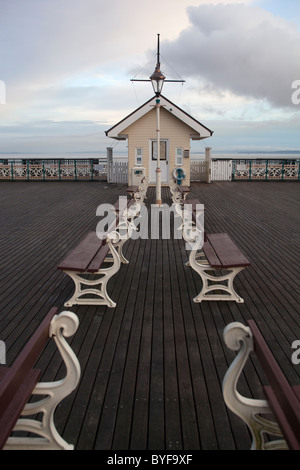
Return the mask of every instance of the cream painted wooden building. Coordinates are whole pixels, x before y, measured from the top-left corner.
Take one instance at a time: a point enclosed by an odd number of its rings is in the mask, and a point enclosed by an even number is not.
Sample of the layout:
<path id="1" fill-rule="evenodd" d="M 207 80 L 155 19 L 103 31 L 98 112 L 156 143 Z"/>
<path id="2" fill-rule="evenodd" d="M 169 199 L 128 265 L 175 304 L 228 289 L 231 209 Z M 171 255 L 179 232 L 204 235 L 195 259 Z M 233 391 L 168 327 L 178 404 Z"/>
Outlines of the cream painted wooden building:
<path id="1" fill-rule="evenodd" d="M 181 183 L 185 185 L 190 185 L 190 140 L 198 140 L 207 138 L 211 136 L 213 132 L 180 108 L 166 98 L 160 95 L 160 157 L 161 179 L 162 186 L 168 184 L 175 168 L 183 168 L 185 175 L 185 179 Z M 156 96 L 145 103 L 106 132 L 106 136 L 119 140 L 128 140 L 128 185 L 135 184 L 133 180 L 135 174 L 140 170 L 140 174 L 145 174 L 149 184 L 155 184 L 156 180 L 157 154 L 156 109 Z"/>

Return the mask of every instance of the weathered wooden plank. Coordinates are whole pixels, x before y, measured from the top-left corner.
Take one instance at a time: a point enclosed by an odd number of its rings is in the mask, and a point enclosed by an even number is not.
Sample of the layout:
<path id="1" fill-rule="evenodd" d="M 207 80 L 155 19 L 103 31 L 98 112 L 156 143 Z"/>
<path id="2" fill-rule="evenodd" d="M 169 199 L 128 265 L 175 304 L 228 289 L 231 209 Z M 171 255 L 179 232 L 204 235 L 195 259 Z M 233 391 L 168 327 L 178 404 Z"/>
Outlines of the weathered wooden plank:
<path id="1" fill-rule="evenodd" d="M 62 403 L 56 418 L 63 436 L 78 449 L 149 449 L 150 444 L 164 443 L 165 449 L 178 450 L 186 448 L 203 449 L 249 449 L 250 439 L 247 430 L 224 406 L 221 388 L 222 378 L 232 358 L 222 342 L 223 327 L 232 320 L 243 321 L 254 318 L 288 379 L 293 383 L 300 383 L 300 370 L 291 363 L 291 343 L 300 337 L 298 309 L 299 301 L 299 208 L 297 183 L 219 183 L 190 185 L 190 197 L 205 204 L 205 228 L 208 233 L 226 232 L 251 261 L 251 270 L 244 270 L 236 279 L 237 289 L 245 299 L 245 304 L 221 302 L 194 304 L 191 300 L 198 290 L 200 281 L 185 264 L 187 253 L 182 240 L 131 241 L 126 244 L 125 254 L 131 263 L 123 266 L 108 286 L 110 295 L 118 302 L 118 309 L 80 305 L 73 309 L 80 319 L 79 329 L 72 341 L 81 363 L 82 378 L 77 390 Z M 0 338 L 7 342 L 7 360 L 10 364 L 53 304 L 61 310 L 72 289 L 72 284 L 55 267 L 88 231 L 95 231 L 99 219 L 95 209 L 102 203 L 114 204 L 119 195 L 126 195 L 126 184 L 108 185 L 104 183 L 7 183 L 0 184 L 1 247 L 0 278 L 3 286 L 0 299 Z M 246 369 L 240 388 L 250 396 L 258 396 L 264 378 L 254 357 Z M 62 360 L 50 344 L 37 365 L 52 379 Z M 146 204 L 155 203 L 155 188 L 149 187 Z M 169 189 L 162 187 L 162 201 L 171 204 Z M 157 440 L 154 435 L 155 426 L 159 426 Z M 157 415 L 163 409 L 164 420 Z"/>

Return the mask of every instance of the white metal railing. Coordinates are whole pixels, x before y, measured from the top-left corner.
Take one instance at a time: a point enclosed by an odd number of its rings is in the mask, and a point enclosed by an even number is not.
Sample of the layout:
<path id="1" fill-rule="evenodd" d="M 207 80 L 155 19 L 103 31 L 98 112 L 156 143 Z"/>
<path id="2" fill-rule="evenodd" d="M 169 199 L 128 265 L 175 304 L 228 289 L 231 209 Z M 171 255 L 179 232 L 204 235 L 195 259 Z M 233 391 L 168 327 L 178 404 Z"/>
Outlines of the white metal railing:
<path id="1" fill-rule="evenodd" d="M 106 180 L 110 183 L 128 183 L 128 161 L 121 161 L 101 159 L 99 162 L 94 160 L 81 161 L 75 160 L 52 160 L 50 163 L 46 161 L 32 162 L 29 160 L 23 160 L 23 163 L 16 161 L 0 161 L 0 180 Z M 228 181 L 234 181 L 243 180 L 247 181 L 258 180 L 262 181 L 267 180 L 279 180 L 283 181 L 300 180 L 300 162 L 298 159 L 294 160 L 263 160 L 251 159 L 247 160 L 225 159 L 213 159 L 209 160 L 191 160 L 190 169 L 190 178 L 191 182 Z"/>

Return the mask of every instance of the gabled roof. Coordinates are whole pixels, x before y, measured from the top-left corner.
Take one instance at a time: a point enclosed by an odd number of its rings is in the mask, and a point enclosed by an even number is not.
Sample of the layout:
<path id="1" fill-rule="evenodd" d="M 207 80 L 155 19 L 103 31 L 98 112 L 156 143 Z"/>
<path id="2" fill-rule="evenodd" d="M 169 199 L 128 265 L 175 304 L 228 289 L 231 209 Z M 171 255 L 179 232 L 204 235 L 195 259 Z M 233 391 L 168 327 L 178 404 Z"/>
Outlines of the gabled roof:
<path id="1" fill-rule="evenodd" d="M 160 98 L 160 105 L 164 107 L 165 110 L 169 112 L 194 130 L 196 134 L 191 134 L 191 139 L 198 140 L 212 136 L 213 132 L 169 100 L 161 95 Z M 126 140 L 127 135 L 122 133 L 124 130 L 154 108 L 156 104 L 156 96 L 155 96 L 145 103 L 104 133 L 109 137 L 120 140 Z"/>

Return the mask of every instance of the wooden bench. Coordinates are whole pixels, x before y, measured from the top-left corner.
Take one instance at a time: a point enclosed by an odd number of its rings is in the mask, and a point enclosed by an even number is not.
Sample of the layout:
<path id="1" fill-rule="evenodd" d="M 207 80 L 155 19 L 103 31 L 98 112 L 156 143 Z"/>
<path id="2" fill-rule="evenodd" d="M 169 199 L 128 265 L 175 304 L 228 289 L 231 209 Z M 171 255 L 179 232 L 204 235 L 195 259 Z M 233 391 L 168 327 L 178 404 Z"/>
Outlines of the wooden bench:
<path id="1" fill-rule="evenodd" d="M 136 185 L 131 185 L 126 188 L 127 193 L 133 198 L 138 192 L 139 191 L 139 187 Z"/>
<path id="2" fill-rule="evenodd" d="M 300 385 L 290 385 L 256 324 L 254 320 L 249 320 L 247 326 L 237 322 L 230 323 L 224 330 L 224 341 L 229 348 L 239 352 L 225 375 L 223 382 L 223 394 L 226 405 L 248 425 L 252 435 L 252 449 L 275 449 L 288 448 L 292 450 L 300 450 Z M 258 359 L 269 384 L 262 387 L 266 399 L 251 399 L 241 396 L 237 389 L 237 383 L 249 355 L 253 351 Z M 276 437 L 278 439 L 266 441 L 265 435 Z M 273 417 L 269 417 L 272 412 Z"/>
<path id="3" fill-rule="evenodd" d="M 202 216 L 204 212 L 204 206 L 198 199 L 194 198 L 192 199 L 184 199 L 182 202 L 182 209 L 186 210 L 187 209 L 191 211 L 192 219 L 195 224 L 197 224 L 199 219 L 199 216 Z M 204 220 L 203 223 L 204 225 Z"/>
<path id="4" fill-rule="evenodd" d="M 199 200 L 194 198 L 195 199 L 186 199 L 174 205 L 175 209 L 175 213 L 178 215 L 182 222 L 182 224 L 179 228 L 183 231 L 183 237 L 187 243 L 194 242 L 196 236 L 199 232 L 203 231 L 205 237 L 204 226 L 204 213 L 205 209 L 203 204 L 201 204 Z M 200 239 L 198 243 L 200 243 Z M 194 245 L 194 243 L 191 244 Z"/>
<path id="5" fill-rule="evenodd" d="M 148 187 L 148 185 L 146 177 L 143 177 L 143 178 L 140 185 L 131 185 L 126 188 L 127 193 L 135 200 L 135 202 L 143 203 L 144 199 L 145 199 Z"/>
<path id="6" fill-rule="evenodd" d="M 172 195 L 172 198 L 173 204 L 183 203 L 190 191 L 190 189 L 188 186 L 178 185 L 175 179 L 171 177 L 169 184 L 169 188 Z"/>
<path id="7" fill-rule="evenodd" d="M 139 206 L 135 204 L 135 200 L 129 200 L 125 206 L 119 198 L 112 209 L 116 212 L 116 216 L 110 227 L 105 232 L 101 233 L 94 231 L 88 232 L 75 248 L 71 250 L 63 260 L 59 263 L 57 268 L 70 276 L 74 283 L 75 289 L 73 295 L 64 305 L 67 307 L 74 305 L 105 305 L 112 308 L 117 305 L 109 296 L 107 290 L 108 281 L 118 272 L 122 263 L 126 264 L 128 261 L 125 257 L 122 250 L 123 245 L 131 236 L 133 227 L 132 221 L 139 213 Z"/>
<path id="8" fill-rule="evenodd" d="M 77 387 L 80 377 L 80 364 L 64 337 L 73 335 L 78 328 L 78 317 L 71 312 L 63 312 L 57 315 L 57 309 L 52 307 L 14 362 L 11 367 L 0 366 L 0 449 L 73 449 L 72 445 L 68 444 L 59 434 L 54 423 L 54 413 L 59 403 Z M 48 342 L 49 338 L 53 338 L 57 345 L 66 366 L 66 376 L 61 380 L 53 382 L 39 382 L 42 371 L 33 367 Z M 42 420 L 18 418 L 25 416 L 35 415 L 42 412 Z M 33 434 L 36 436 L 24 437 L 18 437 L 15 433 L 20 431 Z M 29 402 L 32 395 L 41 396 L 37 401 Z"/>
<path id="9" fill-rule="evenodd" d="M 200 276 L 202 281 L 202 287 L 200 292 L 193 300 L 198 303 L 204 300 L 216 300 L 235 301 L 242 304 L 244 301 L 236 292 L 233 285 L 235 276 L 241 271 L 251 265 L 249 261 L 229 236 L 227 233 L 223 233 L 207 234 L 204 228 L 204 207 L 197 199 L 187 200 L 180 204 L 175 204 L 176 213 L 182 218 L 182 232 L 184 240 L 187 242 L 187 248 L 190 252 L 187 266 L 191 266 Z M 182 208 L 187 209 L 192 213 L 190 219 L 186 218 Z"/>
<path id="10" fill-rule="evenodd" d="M 205 234 L 205 238 L 202 249 L 200 251 L 192 249 L 190 253 L 189 262 L 191 266 L 200 276 L 202 280 L 202 288 L 199 294 L 193 300 L 200 303 L 202 300 L 235 301 L 242 304 L 245 301 L 236 292 L 234 286 L 234 278 L 238 273 L 250 265 L 249 261 L 229 236 L 227 233 L 216 233 L 214 234 Z"/>
<path id="11" fill-rule="evenodd" d="M 190 188 L 188 186 L 178 185 L 177 188 L 179 192 L 180 192 L 182 196 L 182 200 L 185 201 L 188 194 L 189 194 L 190 190 Z"/>

